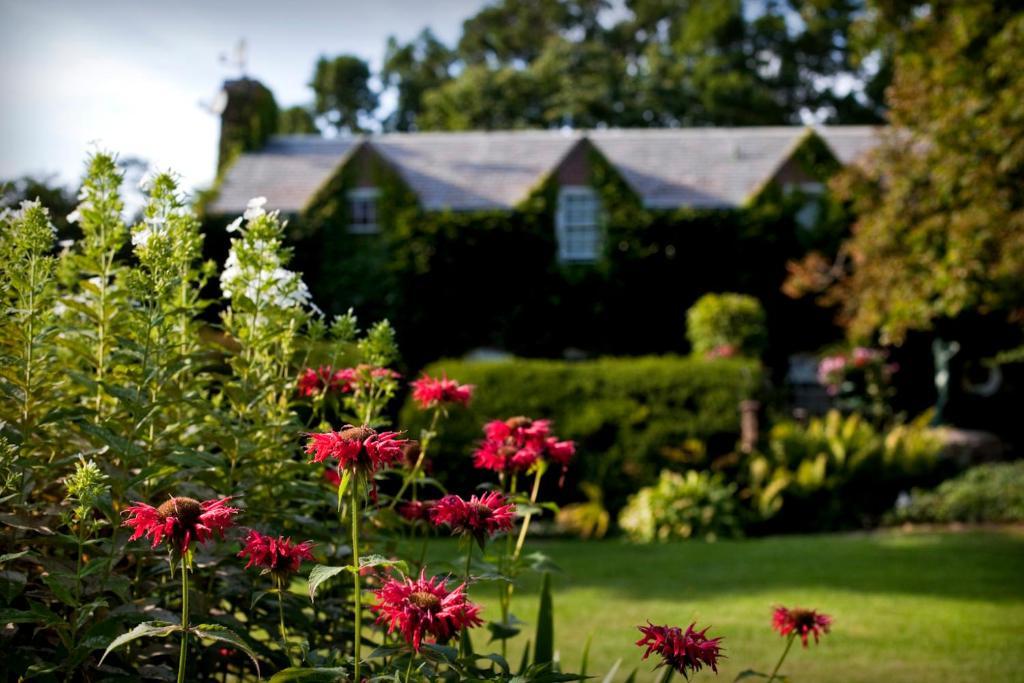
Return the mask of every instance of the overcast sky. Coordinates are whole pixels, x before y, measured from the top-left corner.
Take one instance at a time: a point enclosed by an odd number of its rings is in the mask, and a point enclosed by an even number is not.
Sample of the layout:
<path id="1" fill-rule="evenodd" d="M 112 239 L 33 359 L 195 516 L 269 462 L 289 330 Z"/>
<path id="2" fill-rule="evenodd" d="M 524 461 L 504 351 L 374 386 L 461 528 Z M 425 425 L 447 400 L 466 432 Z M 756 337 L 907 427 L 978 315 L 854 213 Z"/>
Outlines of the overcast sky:
<path id="1" fill-rule="evenodd" d="M 144 158 L 161 169 L 171 168 L 181 174 L 187 187 L 203 186 L 213 180 L 219 120 L 199 105 L 212 100 L 222 80 L 238 73 L 218 60 L 244 37 L 248 44 L 248 73 L 272 89 L 280 106 L 310 102 L 311 92 L 306 85 L 318 54 L 354 53 L 369 61 L 375 71 L 380 65 L 389 34 L 408 41 L 426 25 L 449 44 L 459 36 L 462 21 L 485 3 L 481 0 L 309 0 L 303 2 L 255 0 L 96 0 L 0 0 L 0 178 L 57 172 L 65 182 L 78 180 L 86 153 L 96 148 Z"/>

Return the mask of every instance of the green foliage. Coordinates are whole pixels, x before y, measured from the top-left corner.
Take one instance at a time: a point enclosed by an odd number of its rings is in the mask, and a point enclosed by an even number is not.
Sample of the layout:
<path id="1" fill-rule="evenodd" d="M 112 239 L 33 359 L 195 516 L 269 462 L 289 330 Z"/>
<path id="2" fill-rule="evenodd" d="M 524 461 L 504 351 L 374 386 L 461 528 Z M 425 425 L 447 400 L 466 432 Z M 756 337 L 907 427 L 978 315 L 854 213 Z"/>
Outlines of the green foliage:
<path id="1" fill-rule="evenodd" d="M 314 113 L 325 117 L 327 123 L 337 131 L 346 130 L 353 133 L 362 131 L 361 117 L 370 116 L 377 106 L 377 96 L 370 87 L 369 82 L 371 74 L 366 62 L 352 55 L 340 55 L 333 58 L 321 56 L 316 63 L 313 75 L 309 84 L 314 93 Z"/>
<path id="2" fill-rule="evenodd" d="M 739 506 L 736 499 L 737 485 L 725 483 L 723 475 L 689 470 L 684 474 L 663 469 L 656 484 L 640 489 L 620 512 L 618 518 L 619 526 L 631 540 L 645 543 L 678 539 L 699 538 L 710 541 L 742 536 L 742 529 Z"/>
<path id="3" fill-rule="evenodd" d="M 280 110 L 277 128 L 277 133 L 283 135 L 302 134 L 306 135 L 311 134 L 318 134 L 319 130 L 316 125 L 313 115 L 308 108 L 301 106 L 293 106 Z"/>
<path id="4" fill-rule="evenodd" d="M 898 3 L 878 3 L 882 17 L 899 24 L 894 81 L 889 94 L 893 130 L 868 162 L 848 169 L 834 184 L 857 216 L 857 226 L 843 246 L 835 264 L 818 255 L 804 262 L 798 278 L 804 291 L 824 291 L 823 304 L 838 307 L 851 339 L 868 339 L 877 333 L 884 343 L 901 343 L 912 330 L 942 329 L 963 318 L 962 335 L 978 316 L 1009 322 L 1019 335 L 1019 311 L 1024 299 L 1024 201 L 1019 190 L 1024 164 L 1020 143 L 1024 136 L 1024 79 L 1019 65 L 1024 59 L 1024 12 L 1012 3 L 954 0 L 929 4 L 930 11 L 918 11 Z"/>
<path id="5" fill-rule="evenodd" d="M 894 427 L 887 433 L 880 432 L 866 419 L 856 413 L 844 416 L 835 410 L 822 417 L 812 417 L 806 425 L 789 421 L 779 422 L 770 430 L 767 453 L 754 456 L 747 465 L 754 508 L 771 520 L 770 528 L 814 530 L 867 526 L 893 504 L 897 494 L 914 484 L 939 479 L 952 466 L 940 459 L 943 443 L 941 431 L 928 426 L 931 416 L 927 413 L 910 423 Z"/>
<path id="6" fill-rule="evenodd" d="M 995 463 L 979 465 L 969 469 L 958 476 L 943 482 L 933 490 L 914 489 L 906 503 L 895 507 L 890 516 L 890 521 L 897 522 L 947 523 L 955 522 L 972 523 L 1015 523 L 1024 522 L 1024 460 L 1011 463 Z"/>
<path id="7" fill-rule="evenodd" d="M 733 353 L 757 358 L 763 352 L 766 342 L 765 312 L 757 298 L 741 294 L 704 294 L 687 312 L 687 336 L 695 354 L 705 355 L 728 348 Z"/>
<path id="8" fill-rule="evenodd" d="M 495 362 L 440 361 L 424 369 L 431 376 L 447 375 L 477 386 L 469 409 L 453 414 L 439 440 L 439 450 L 447 456 L 434 462 L 435 471 L 444 477 L 451 488 L 467 483 L 469 458 L 474 443 L 483 437 L 479 426 L 489 419 L 503 419 L 520 414 L 553 419 L 556 434 L 578 441 L 578 455 L 566 487 L 571 494 L 575 478 L 595 484 L 603 490 L 607 507 L 615 512 L 624 503 L 626 496 L 654 480 L 672 455 L 673 449 L 693 438 L 711 442 L 712 449 L 721 452 L 731 449 L 739 432 L 739 402 L 756 394 L 761 384 L 761 369 L 756 363 L 741 359 L 713 361 L 674 357 L 646 357 L 642 358 L 610 358 L 588 361 L 515 360 Z M 401 422 L 412 430 L 425 426 L 425 418 L 410 402 L 402 409 Z"/>

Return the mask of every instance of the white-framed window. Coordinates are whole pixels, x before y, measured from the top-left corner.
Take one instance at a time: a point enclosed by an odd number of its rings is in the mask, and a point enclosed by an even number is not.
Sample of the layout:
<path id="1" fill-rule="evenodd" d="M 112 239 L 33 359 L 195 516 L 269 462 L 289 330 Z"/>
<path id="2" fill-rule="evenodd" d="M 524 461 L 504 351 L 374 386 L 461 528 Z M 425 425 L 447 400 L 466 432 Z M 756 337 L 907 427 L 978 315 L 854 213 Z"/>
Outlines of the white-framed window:
<path id="1" fill-rule="evenodd" d="M 379 192 L 376 188 L 358 188 L 351 190 L 347 193 L 349 222 L 348 227 L 349 232 L 355 234 L 374 234 L 379 232 L 379 226 L 377 222 L 377 204 Z"/>
<path id="2" fill-rule="evenodd" d="M 589 262 L 598 259 L 601 247 L 601 208 L 599 199 L 594 189 L 586 186 L 569 186 L 560 188 L 556 216 L 556 231 L 559 260 L 563 262 Z"/>

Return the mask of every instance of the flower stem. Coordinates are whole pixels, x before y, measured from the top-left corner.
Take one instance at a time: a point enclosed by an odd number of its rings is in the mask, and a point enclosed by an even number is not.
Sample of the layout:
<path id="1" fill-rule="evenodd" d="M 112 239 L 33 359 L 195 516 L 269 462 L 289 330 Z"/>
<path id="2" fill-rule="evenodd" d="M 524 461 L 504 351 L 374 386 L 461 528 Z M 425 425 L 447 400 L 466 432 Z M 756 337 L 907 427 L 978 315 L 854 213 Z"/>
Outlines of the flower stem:
<path id="1" fill-rule="evenodd" d="M 409 663 L 407 666 L 404 679 L 405 683 L 409 683 L 412 667 L 415 659 L 414 654 L 410 651 Z"/>
<path id="2" fill-rule="evenodd" d="M 359 553 L 358 536 L 360 516 L 358 493 L 358 488 L 353 481 L 351 488 L 352 509 L 351 514 L 353 566 L 354 612 L 354 683 L 360 683 L 361 627 L 361 582 L 359 562 Z"/>
<path id="3" fill-rule="evenodd" d="M 471 568 L 471 563 L 473 551 L 473 540 L 467 537 L 467 550 L 465 572 L 465 577 L 466 593 L 468 596 Z M 460 656 L 465 656 L 465 641 L 468 635 L 463 628 L 463 633 L 461 634 L 459 644 Z"/>
<path id="4" fill-rule="evenodd" d="M 514 561 L 518 559 L 523 548 L 532 516 L 533 512 L 526 512 L 512 558 Z M 544 468 L 539 466 L 536 473 L 531 493 L 530 500 L 531 505 L 535 504 L 539 491 L 540 482 L 544 472 Z"/>
<path id="5" fill-rule="evenodd" d="M 767 683 L 771 683 L 775 680 L 780 669 L 796 637 L 796 633 L 792 632 L 789 637 L 785 648 L 780 658 L 768 680 Z"/>
<path id="6" fill-rule="evenodd" d="M 288 645 L 288 640 L 283 611 L 283 592 L 284 590 L 282 578 L 275 578 L 278 590 L 279 627 L 282 646 L 290 662 L 291 660 Z"/>
<path id="7" fill-rule="evenodd" d="M 394 509 L 409 485 L 415 481 L 420 471 L 426 455 L 431 440 L 434 435 L 441 410 L 435 408 L 429 429 L 423 436 L 421 440 L 421 446 L 418 458 L 409 474 L 404 480 L 399 490 L 393 498 L 389 506 L 390 509 Z"/>
<path id="8" fill-rule="evenodd" d="M 181 562 L 182 586 L 182 612 L 181 616 L 182 634 L 177 681 L 179 683 L 184 683 L 187 663 L 188 638 L 189 628 L 189 586 L 188 569 L 183 558 Z"/>

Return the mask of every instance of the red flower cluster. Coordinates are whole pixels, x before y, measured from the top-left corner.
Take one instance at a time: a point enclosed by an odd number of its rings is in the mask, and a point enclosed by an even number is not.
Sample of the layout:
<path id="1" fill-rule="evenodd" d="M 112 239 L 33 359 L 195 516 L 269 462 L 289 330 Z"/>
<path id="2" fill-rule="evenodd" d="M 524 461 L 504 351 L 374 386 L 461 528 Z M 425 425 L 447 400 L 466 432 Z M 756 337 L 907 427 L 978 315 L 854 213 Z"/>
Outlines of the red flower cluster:
<path id="1" fill-rule="evenodd" d="M 717 673 L 717 661 L 722 656 L 720 644 L 721 638 L 706 638 L 707 629 L 697 632 L 692 624 L 684 631 L 678 627 L 656 626 L 648 622 L 648 626 L 637 626 L 643 636 L 636 644 L 641 647 L 647 647 L 642 659 L 647 659 L 652 652 L 662 656 L 662 665 L 670 666 L 685 677 L 692 673 L 699 672 L 705 665 Z"/>
<path id="2" fill-rule="evenodd" d="M 403 448 L 409 440 L 399 438 L 399 432 L 378 432 L 366 425 L 359 427 L 347 426 L 339 432 L 312 433 L 305 452 L 313 457 L 311 462 L 323 462 L 329 458 L 336 458 L 339 469 L 344 468 L 356 473 L 372 474 L 383 467 L 402 461 L 404 457 Z"/>
<path id="3" fill-rule="evenodd" d="M 466 599 L 464 583 L 449 591 L 445 579 L 437 578 L 426 579 L 422 570 L 419 579 L 391 579 L 375 592 L 379 602 L 370 608 L 378 614 L 376 624 L 388 624 L 388 634 L 398 630 L 406 641 L 418 652 L 424 637 L 429 636 L 437 643 L 447 643 L 464 628 L 479 626 L 483 623 L 479 616 L 480 607 Z"/>
<path id="4" fill-rule="evenodd" d="M 772 626 L 781 636 L 786 636 L 792 633 L 799 635 L 805 648 L 808 647 L 808 638 L 812 634 L 816 644 L 821 633 L 829 633 L 833 619 L 828 615 L 812 610 L 799 608 L 789 609 L 779 606 L 774 609 Z"/>
<path id="5" fill-rule="evenodd" d="M 321 366 L 316 369 L 306 368 L 300 375 L 297 381 L 297 391 L 300 396 L 310 398 L 323 394 L 346 394 L 366 388 L 375 380 L 386 379 L 395 380 L 400 379 L 401 375 L 394 371 L 389 369 L 362 364 L 355 367 L 335 370 L 329 366 Z"/>
<path id="6" fill-rule="evenodd" d="M 239 510 L 229 506 L 230 497 L 202 502 L 186 497 L 172 497 L 158 507 L 139 502 L 123 511 L 127 517 L 123 526 L 134 528 L 134 532 L 130 539 L 134 541 L 144 536 L 152 538 L 152 547 L 156 548 L 163 539 L 172 550 L 184 554 L 193 542 L 206 543 L 215 532 L 223 538 L 223 531 L 231 526 L 233 517 Z"/>
<path id="7" fill-rule="evenodd" d="M 330 366 L 321 366 L 316 369 L 306 368 L 300 375 L 297 382 L 297 391 L 300 396 L 307 398 L 312 398 L 321 394 L 346 393 L 350 388 L 344 376 L 345 370 L 334 371 Z"/>
<path id="8" fill-rule="evenodd" d="M 561 441 L 550 433 L 550 420 L 533 420 L 527 417 L 514 417 L 503 421 L 497 420 L 487 423 L 484 428 L 485 439 L 474 454 L 474 463 L 477 468 L 488 469 L 499 472 L 521 472 L 529 470 L 542 458 L 547 458 L 565 468 L 575 453 L 575 444 L 571 441 Z"/>
<path id="9" fill-rule="evenodd" d="M 246 569 L 255 566 L 272 573 L 277 577 L 282 578 L 299 570 L 302 560 L 314 560 L 310 551 L 314 544 L 310 541 L 304 541 L 300 543 L 293 543 L 291 539 L 279 536 L 275 538 L 251 529 L 245 539 L 243 549 L 238 553 L 238 557 L 249 557 Z"/>
<path id="10" fill-rule="evenodd" d="M 473 496 L 467 501 L 456 495 L 448 495 L 437 502 L 430 514 L 432 522 L 436 525 L 448 525 L 454 534 L 468 534 L 473 536 L 482 548 L 487 539 L 500 532 L 511 530 L 514 521 L 515 505 L 509 503 L 503 494 L 493 491 L 479 497 Z"/>
<path id="11" fill-rule="evenodd" d="M 399 514 L 405 519 L 412 522 L 423 521 L 429 521 L 431 517 L 432 512 L 436 506 L 438 501 L 410 501 L 401 505 L 398 509 Z"/>
<path id="12" fill-rule="evenodd" d="M 446 375 L 441 378 L 432 378 L 425 374 L 420 379 L 411 383 L 413 390 L 412 397 L 419 405 L 424 410 L 447 404 L 456 404 L 467 406 L 470 401 L 474 387 L 470 385 L 460 385 L 457 381 L 449 380 Z"/>

